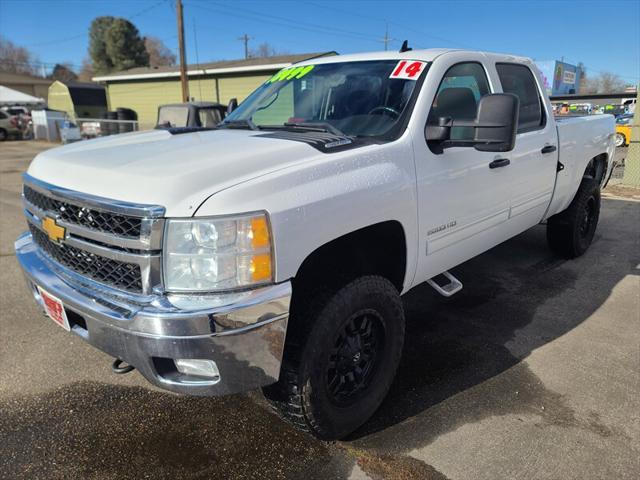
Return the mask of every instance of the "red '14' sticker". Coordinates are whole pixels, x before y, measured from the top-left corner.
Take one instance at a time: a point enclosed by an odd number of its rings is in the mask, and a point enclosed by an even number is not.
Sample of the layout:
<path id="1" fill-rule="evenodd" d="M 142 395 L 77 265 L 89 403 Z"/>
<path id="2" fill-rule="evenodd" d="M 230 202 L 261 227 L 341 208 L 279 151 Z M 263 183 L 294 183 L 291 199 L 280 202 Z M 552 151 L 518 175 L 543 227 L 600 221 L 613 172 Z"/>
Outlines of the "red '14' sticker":
<path id="1" fill-rule="evenodd" d="M 423 70 L 426 64 L 425 62 L 417 61 L 405 60 L 401 60 L 396 66 L 389 77 L 391 78 L 414 80 L 417 80 L 420 74 Z"/>

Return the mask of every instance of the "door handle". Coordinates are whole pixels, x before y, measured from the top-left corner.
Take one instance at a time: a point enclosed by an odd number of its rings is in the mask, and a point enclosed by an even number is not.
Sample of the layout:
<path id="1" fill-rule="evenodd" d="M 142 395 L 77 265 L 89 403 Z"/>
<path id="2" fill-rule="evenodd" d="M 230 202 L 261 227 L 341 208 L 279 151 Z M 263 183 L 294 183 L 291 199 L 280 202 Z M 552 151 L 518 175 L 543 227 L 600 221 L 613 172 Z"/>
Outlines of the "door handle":
<path id="1" fill-rule="evenodd" d="M 544 154 L 551 153 L 555 151 L 557 149 L 555 145 L 546 145 L 541 149 L 541 153 Z"/>
<path id="2" fill-rule="evenodd" d="M 502 158 L 494 160 L 489 164 L 489 168 L 492 169 L 498 168 L 506 166 L 510 164 L 510 160 L 505 158 Z"/>

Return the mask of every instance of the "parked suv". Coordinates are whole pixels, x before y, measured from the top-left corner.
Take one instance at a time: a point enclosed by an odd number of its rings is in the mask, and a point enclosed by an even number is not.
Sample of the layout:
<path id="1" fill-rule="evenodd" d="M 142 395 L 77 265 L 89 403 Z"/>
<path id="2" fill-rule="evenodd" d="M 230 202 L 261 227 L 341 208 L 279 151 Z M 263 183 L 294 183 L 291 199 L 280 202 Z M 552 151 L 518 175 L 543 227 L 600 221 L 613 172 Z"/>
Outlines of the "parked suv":
<path id="1" fill-rule="evenodd" d="M 9 138 L 10 136 L 19 137 L 21 134 L 19 118 L 4 111 L 0 110 L 0 141 L 3 141 Z"/>

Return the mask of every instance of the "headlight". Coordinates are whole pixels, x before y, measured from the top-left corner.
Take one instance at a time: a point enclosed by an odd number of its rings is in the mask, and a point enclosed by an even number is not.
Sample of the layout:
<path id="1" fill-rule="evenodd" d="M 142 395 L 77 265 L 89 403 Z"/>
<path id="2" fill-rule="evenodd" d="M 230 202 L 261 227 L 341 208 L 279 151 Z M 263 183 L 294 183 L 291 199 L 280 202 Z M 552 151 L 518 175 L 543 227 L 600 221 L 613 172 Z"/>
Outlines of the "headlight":
<path id="1" fill-rule="evenodd" d="M 226 217 L 210 218 L 168 219 L 166 225 L 163 256 L 164 260 L 164 279 L 166 291 L 195 291 L 199 292 L 227 290 L 255 286 L 271 282 L 273 278 L 271 238 L 267 216 L 263 213 Z"/>

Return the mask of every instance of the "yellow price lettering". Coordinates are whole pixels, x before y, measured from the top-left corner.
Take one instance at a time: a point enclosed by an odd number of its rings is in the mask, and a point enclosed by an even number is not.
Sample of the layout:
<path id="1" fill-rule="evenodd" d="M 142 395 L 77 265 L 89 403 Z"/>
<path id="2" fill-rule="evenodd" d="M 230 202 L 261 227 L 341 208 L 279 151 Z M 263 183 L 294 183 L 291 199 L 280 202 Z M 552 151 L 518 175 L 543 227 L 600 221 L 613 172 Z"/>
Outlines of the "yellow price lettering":
<path id="1" fill-rule="evenodd" d="M 273 83 L 278 81 L 282 81 L 302 78 L 314 69 L 314 65 L 309 65 L 307 66 L 302 66 L 284 69 L 275 74 L 268 82 Z"/>

